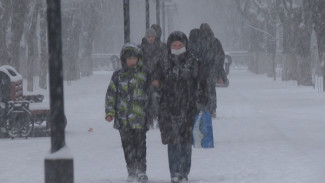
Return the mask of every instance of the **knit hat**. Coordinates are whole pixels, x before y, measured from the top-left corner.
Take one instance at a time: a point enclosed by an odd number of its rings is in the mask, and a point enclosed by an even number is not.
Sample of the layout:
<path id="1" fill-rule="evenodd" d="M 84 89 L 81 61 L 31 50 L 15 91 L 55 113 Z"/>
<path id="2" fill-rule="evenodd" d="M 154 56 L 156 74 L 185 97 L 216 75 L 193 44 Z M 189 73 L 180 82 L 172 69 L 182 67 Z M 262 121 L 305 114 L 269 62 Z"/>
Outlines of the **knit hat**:
<path id="1" fill-rule="evenodd" d="M 157 24 L 152 24 L 151 27 L 152 28 L 154 29 L 156 33 L 156 36 L 159 40 L 161 37 L 162 31 L 161 27 Z"/>
<path id="2" fill-rule="evenodd" d="M 148 28 L 146 31 L 145 36 L 147 37 L 151 36 L 156 37 L 156 33 L 154 29 L 152 28 Z"/>
<path id="3" fill-rule="evenodd" d="M 195 29 L 197 28 L 193 29 L 190 31 L 189 38 L 190 41 L 197 41 L 199 38 L 200 33 L 200 29 Z"/>

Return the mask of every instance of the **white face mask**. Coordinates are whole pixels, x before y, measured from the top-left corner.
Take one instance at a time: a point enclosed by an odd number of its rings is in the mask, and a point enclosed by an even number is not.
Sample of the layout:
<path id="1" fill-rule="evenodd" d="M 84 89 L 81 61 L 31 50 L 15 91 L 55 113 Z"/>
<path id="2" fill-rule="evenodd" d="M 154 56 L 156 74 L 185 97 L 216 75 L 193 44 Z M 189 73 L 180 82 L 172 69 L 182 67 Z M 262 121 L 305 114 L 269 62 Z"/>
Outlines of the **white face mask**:
<path id="1" fill-rule="evenodd" d="M 184 47 L 182 48 L 177 50 L 175 49 L 171 49 L 171 53 L 175 55 L 179 55 L 185 52 L 186 52 L 186 48 Z"/>

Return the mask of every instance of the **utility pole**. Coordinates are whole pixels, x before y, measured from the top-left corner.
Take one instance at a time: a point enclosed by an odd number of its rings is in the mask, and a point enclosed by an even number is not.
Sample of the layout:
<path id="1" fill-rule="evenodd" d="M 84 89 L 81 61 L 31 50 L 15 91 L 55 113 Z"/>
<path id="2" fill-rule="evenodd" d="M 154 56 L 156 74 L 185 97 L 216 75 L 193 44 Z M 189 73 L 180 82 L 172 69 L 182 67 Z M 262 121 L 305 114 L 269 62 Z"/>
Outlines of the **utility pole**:
<path id="1" fill-rule="evenodd" d="M 62 51 L 61 13 L 61 9 L 60 0 L 47 0 L 47 10 L 48 32 L 49 65 L 49 74 L 50 96 L 50 117 L 49 121 L 51 126 L 51 152 L 49 156 L 45 158 L 45 183 L 73 183 L 73 161 L 72 156 L 70 156 L 67 148 L 65 148 L 65 133 L 64 131 L 66 122 L 64 113 L 63 84 Z"/>
<path id="2" fill-rule="evenodd" d="M 150 24 L 150 11 L 149 0 L 146 0 L 146 30 L 149 28 Z"/>
<path id="3" fill-rule="evenodd" d="M 124 0 L 123 3 L 124 20 L 124 43 L 126 43 L 130 42 L 130 22 L 129 5 L 129 0 Z"/>
<path id="4" fill-rule="evenodd" d="M 160 25 L 160 0 L 156 0 L 156 24 Z"/>
<path id="5" fill-rule="evenodd" d="M 162 29 L 162 35 L 163 33 L 162 37 L 163 36 L 162 40 L 163 39 L 162 41 L 165 41 L 166 40 L 165 35 L 165 22 L 166 24 L 165 19 L 166 14 L 165 11 L 165 1 L 162 1 L 162 27 L 161 25 Z"/>

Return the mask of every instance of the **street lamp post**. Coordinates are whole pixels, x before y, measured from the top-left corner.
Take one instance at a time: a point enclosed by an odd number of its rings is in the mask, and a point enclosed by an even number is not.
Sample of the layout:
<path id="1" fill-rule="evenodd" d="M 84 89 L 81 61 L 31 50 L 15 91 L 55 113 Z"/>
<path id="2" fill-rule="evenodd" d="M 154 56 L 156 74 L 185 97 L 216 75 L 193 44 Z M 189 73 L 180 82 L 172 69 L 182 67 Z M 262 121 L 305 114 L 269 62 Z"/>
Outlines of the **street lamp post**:
<path id="1" fill-rule="evenodd" d="M 129 0 L 124 0 L 123 3 L 124 20 L 124 43 L 126 43 L 130 42 L 130 22 L 129 5 Z"/>
<path id="2" fill-rule="evenodd" d="M 162 27 L 161 25 L 162 29 L 163 36 L 163 40 L 164 42 L 166 38 L 165 37 L 165 15 L 166 17 L 165 10 L 165 1 L 163 1 L 162 4 Z"/>
<path id="3" fill-rule="evenodd" d="M 160 0 L 156 0 L 156 24 L 160 25 Z"/>
<path id="4" fill-rule="evenodd" d="M 68 151 L 65 142 L 65 134 L 64 130 L 65 126 L 64 103 L 63 94 L 63 80 L 62 57 L 62 44 L 61 21 L 61 13 L 60 0 L 47 0 L 47 10 L 48 32 L 49 65 L 49 73 L 50 95 L 50 117 L 49 121 L 51 125 L 51 153 L 45 159 L 45 183 L 73 183 L 73 161 L 72 157 Z"/>
<path id="5" fill-rule="evenodd" d="M 150 11 L 149 0 L 144 1 L 146 2 L 146 30 L 149 28 L 150 24 L 150 14 L 149 16 Z"/>

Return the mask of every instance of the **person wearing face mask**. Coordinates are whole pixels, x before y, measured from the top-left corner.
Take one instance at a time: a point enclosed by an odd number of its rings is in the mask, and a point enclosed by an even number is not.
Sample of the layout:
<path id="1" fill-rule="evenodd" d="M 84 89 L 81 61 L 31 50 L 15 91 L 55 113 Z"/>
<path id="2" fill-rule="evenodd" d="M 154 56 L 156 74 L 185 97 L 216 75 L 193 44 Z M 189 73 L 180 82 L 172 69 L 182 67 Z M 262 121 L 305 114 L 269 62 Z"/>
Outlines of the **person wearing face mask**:
<path id="1" fill-rule="evenodd" d="M 160 108 L 158 118 L 161 134 L 162 143 L 167 144 L 169 165 L 171 180 L 172 183 L 177 183 L 183 181 L 187 181 L 191 166 L 192 136 L 193 122 L 198 111 L 196 94 L 198 87 L 200 70 L 198 60 L 187 51 L 188 47 L 188 40 L 185 34 L 179 31 L 175 31 L 169 35 L 167 42 L 168 58 L 168 65 L 165 72 L 159 80 L 159 82 L 162 92 L 160 103 Z"/>

